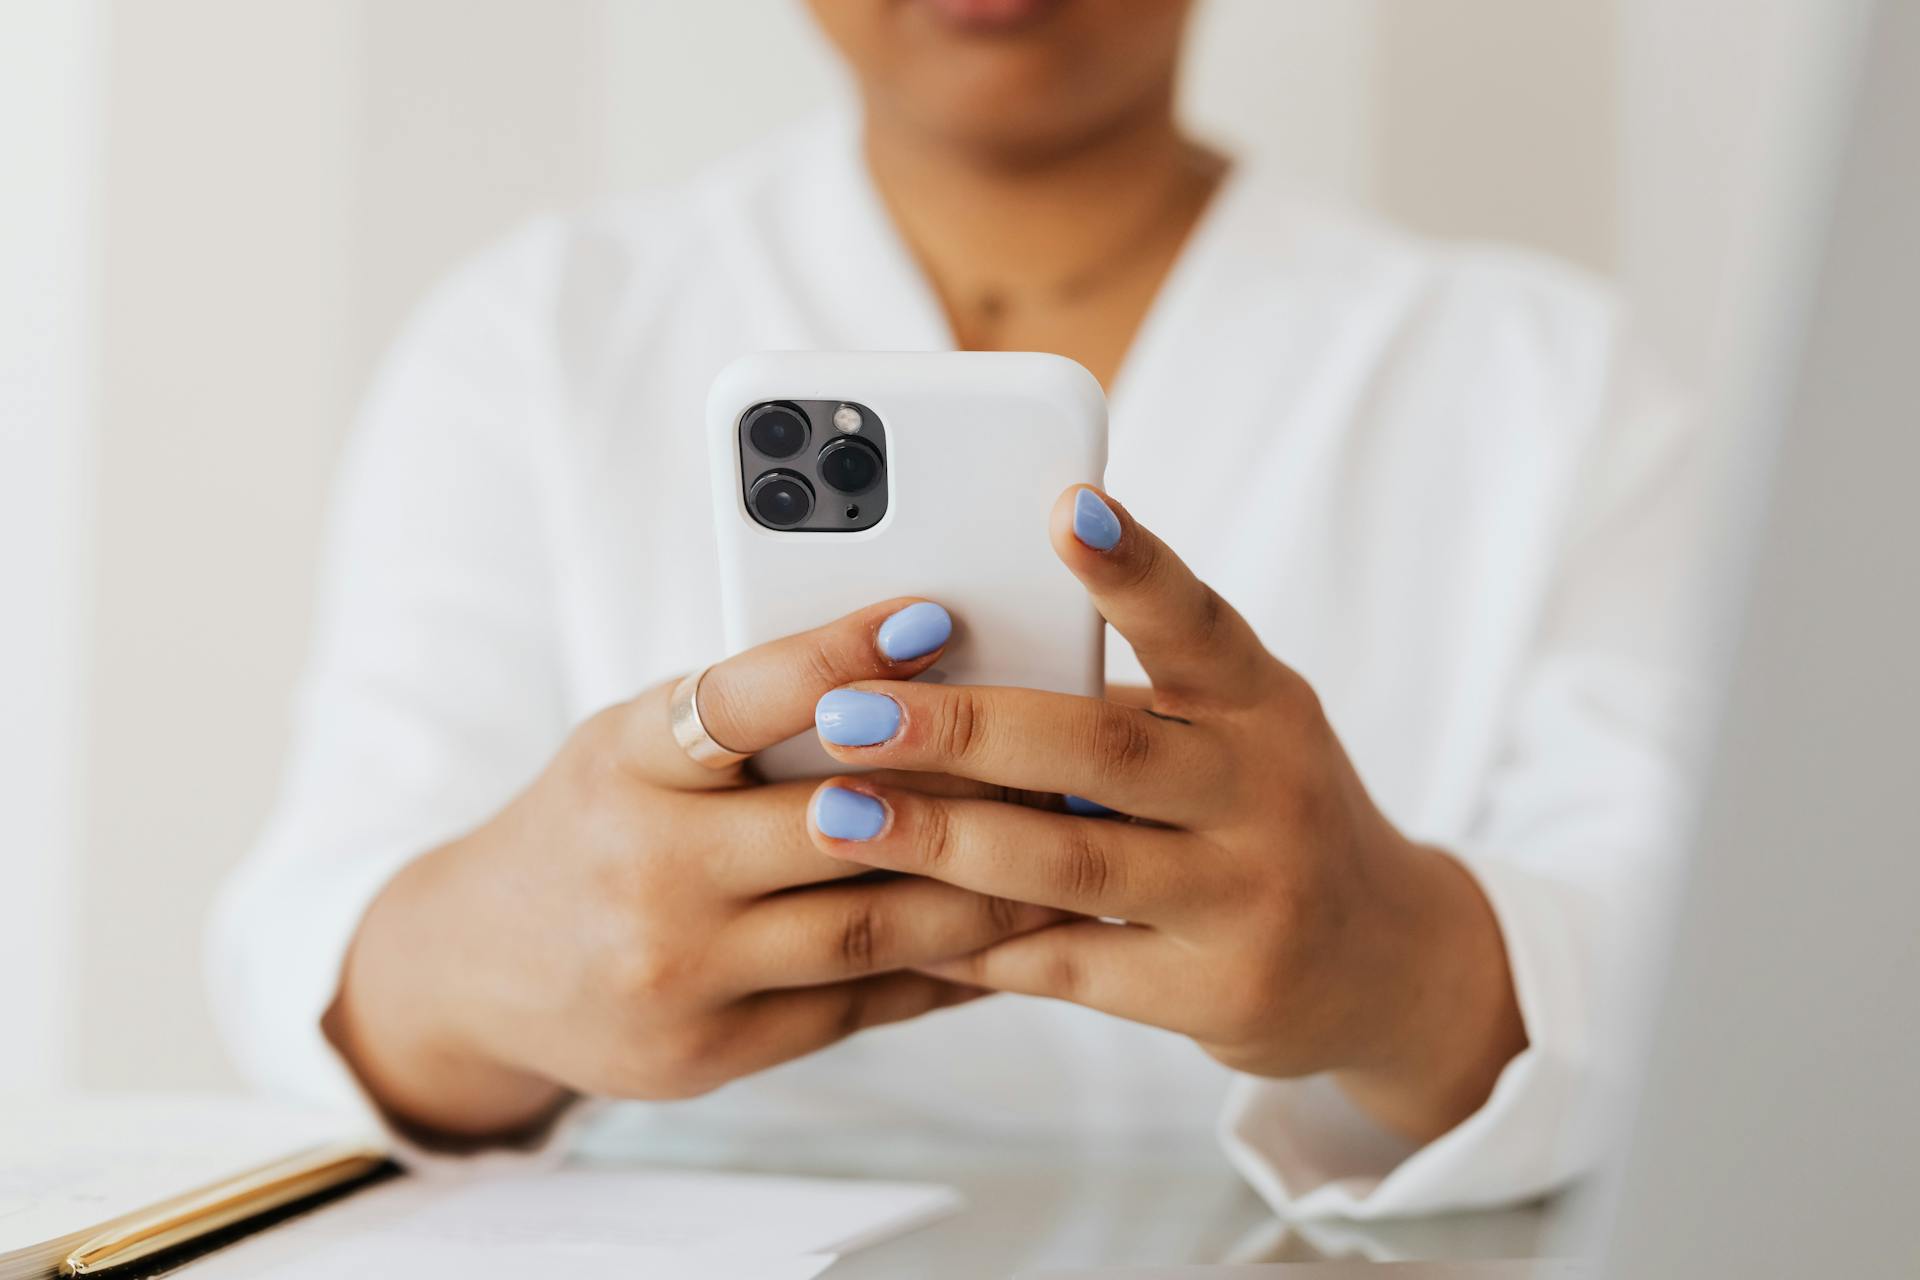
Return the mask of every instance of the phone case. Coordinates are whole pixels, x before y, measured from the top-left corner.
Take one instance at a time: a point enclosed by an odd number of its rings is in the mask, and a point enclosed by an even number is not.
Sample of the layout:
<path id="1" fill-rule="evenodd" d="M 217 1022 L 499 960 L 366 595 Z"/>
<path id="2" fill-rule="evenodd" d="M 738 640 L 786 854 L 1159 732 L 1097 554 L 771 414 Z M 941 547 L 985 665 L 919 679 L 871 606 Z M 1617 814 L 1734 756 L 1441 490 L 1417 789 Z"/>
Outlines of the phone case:
<path id="1" fill-rule="evenodd" d="M 729 654 L 830 621 L 857 608 L 897 595 L 919 595 L 941 602 L 955 618 L 954 634 L 940 663 L 918 679 L 968 684 L 1024 686 L 1092 696 L 1103 692 L 1103 623 L 1083 588 L 1054 555 L 1048 537 L 1048 517 L 1059 492 L 1075 483 L 1101 483 L 1107 452 L 1106 405 L 1100 385 L 1083 367 L 1064 357 L 1033 353 L 869 353 L 777 352 L 745 356 L 726 367 L 712 383 L 707 408 L 725 641 Z M 758 523 L 747 510 L 741 477 L 741 415 L 764 401 L 837 400 L 863 405 L 879 418 L 886 435 L 887 510 L 876 526 L 853 532 L 776 531 Z M 812 777 L 843 771 L 809 731 L 759 754 L 757 767 L 768 778 Z"/>

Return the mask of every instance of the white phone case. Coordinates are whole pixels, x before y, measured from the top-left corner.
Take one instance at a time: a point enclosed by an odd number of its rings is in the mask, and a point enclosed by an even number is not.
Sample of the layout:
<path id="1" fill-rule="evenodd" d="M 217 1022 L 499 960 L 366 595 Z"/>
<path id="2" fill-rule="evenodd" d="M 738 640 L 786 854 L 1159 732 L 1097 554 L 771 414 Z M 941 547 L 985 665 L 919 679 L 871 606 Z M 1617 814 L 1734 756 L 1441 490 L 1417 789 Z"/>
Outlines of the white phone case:
<path id="1" fill-rule="evenodd" d="M 1059 492 L 1075 483 L 1101 483 L 1107 452 L 1106 407 L 1100 385 L 1083 367 L 1064 357 L 1032 353 L 869 353 L 773 352 L 739 358 L 716 376 L 707 406 L 725 641 L 729 654 L 817 625 L 893 595 L 922 595 L 946 606 L 955 619 L 955 632 L 940 663 L 918 679 L 965 684 L 1022 686 L 1093 696 L 1103 692 L 1103 624 L 1083 588 L 1056 558 L 1048 540 L 1048 516 Z M 886 434 L 887 510 L 876 526 L 855 532 L 778 531 L 759 524 L 748 512 L 742 485 L 740 423 L 747 410 L 765 401 L 840 400 L 867 406 L 880 421 Z M 842 771 L 809 731 L 758 755 L 758 768 L 768 778 L 812 777 Z"/>

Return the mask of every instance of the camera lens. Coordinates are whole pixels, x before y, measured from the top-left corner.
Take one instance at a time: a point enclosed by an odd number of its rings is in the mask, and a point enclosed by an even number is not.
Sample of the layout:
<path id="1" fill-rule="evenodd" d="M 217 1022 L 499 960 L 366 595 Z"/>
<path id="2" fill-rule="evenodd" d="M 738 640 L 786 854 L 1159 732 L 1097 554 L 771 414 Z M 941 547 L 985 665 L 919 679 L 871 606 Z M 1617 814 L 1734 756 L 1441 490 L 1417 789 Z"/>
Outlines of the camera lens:
<path id="1" fill-rule="evenodd" d="M 864 440 L 842 438 L 829 443 L 821 450 L 818 461 L 820 479 L 834 489 L 847 494 L 860 494 L 873 487 L 881 474 L 882 462 L 878 449 Z"/>
<path id="2" fill-rule="evenodd" d="M 805 522 L 813 509 L 813 492 L 806 480 L 793 472 L 773 471 L 765 474 L 755 481 L 748 495 L 749 504 L 759 522 L 774 528 L 791 528 Z"/>
<path id="3" fill-rule="evenodd" d="M 798 453 L 806 444 L 809 432 L 808 423 L 804 415 L 792 406 L 781 404 L 760 405 L 752 411 L 747 420 L 748 437 L 754 449 L 771 458 L 786 458 Z"/>

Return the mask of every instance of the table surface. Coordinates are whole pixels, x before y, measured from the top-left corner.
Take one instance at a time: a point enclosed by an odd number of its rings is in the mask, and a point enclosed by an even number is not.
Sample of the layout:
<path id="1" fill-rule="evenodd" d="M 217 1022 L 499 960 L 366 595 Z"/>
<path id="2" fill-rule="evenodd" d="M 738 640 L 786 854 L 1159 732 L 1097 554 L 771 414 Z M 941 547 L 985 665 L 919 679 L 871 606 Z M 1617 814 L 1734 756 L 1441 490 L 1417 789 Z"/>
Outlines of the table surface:
<path id="1" fill-rule="evenodd" d="M 757 1172 L 931 1181 L 957 1186 L 967 1202 L 960 1214 L 846 1257 L 828 1273 L 832 1280 L 909 1276 L 974 1280 L 1097 1265 L 1139 1267 L 1202 1263 L 1512 1259 L 1552 1251 L 1556 1213 L 1548 1206 L 1378 1223 L 1283 1223 L 1255 1196 L 1211 1142 L 1106 1139 L 991 1142 L 959 1136 L 850 1131 L 785 1143 L 749 1135 L 705 1135 L 698 1145 L 665 1150 L 650 1142 L 650 1162 Z M 580 1157 L 586 1164 L 623 1163 L 630 1147 L 613 1134 L 587 1140 Z"/>

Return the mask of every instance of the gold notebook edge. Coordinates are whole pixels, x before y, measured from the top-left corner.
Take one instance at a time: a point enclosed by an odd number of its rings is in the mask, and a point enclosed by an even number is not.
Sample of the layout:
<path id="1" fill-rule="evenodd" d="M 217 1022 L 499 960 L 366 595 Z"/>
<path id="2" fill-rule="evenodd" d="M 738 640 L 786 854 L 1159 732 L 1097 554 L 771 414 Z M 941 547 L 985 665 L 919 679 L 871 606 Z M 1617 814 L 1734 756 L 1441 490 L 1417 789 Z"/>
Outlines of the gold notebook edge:
<path id="1" fill-rule="evenodd" d="M 94 1230 L 60 1265 L 60 1275 L 95 1275 L 134 1262 L 369 1174 L 386 1164 L 387 1151 L 372 1142 L 350 1141 L 315 1146 L 124 1215 Z"/>

